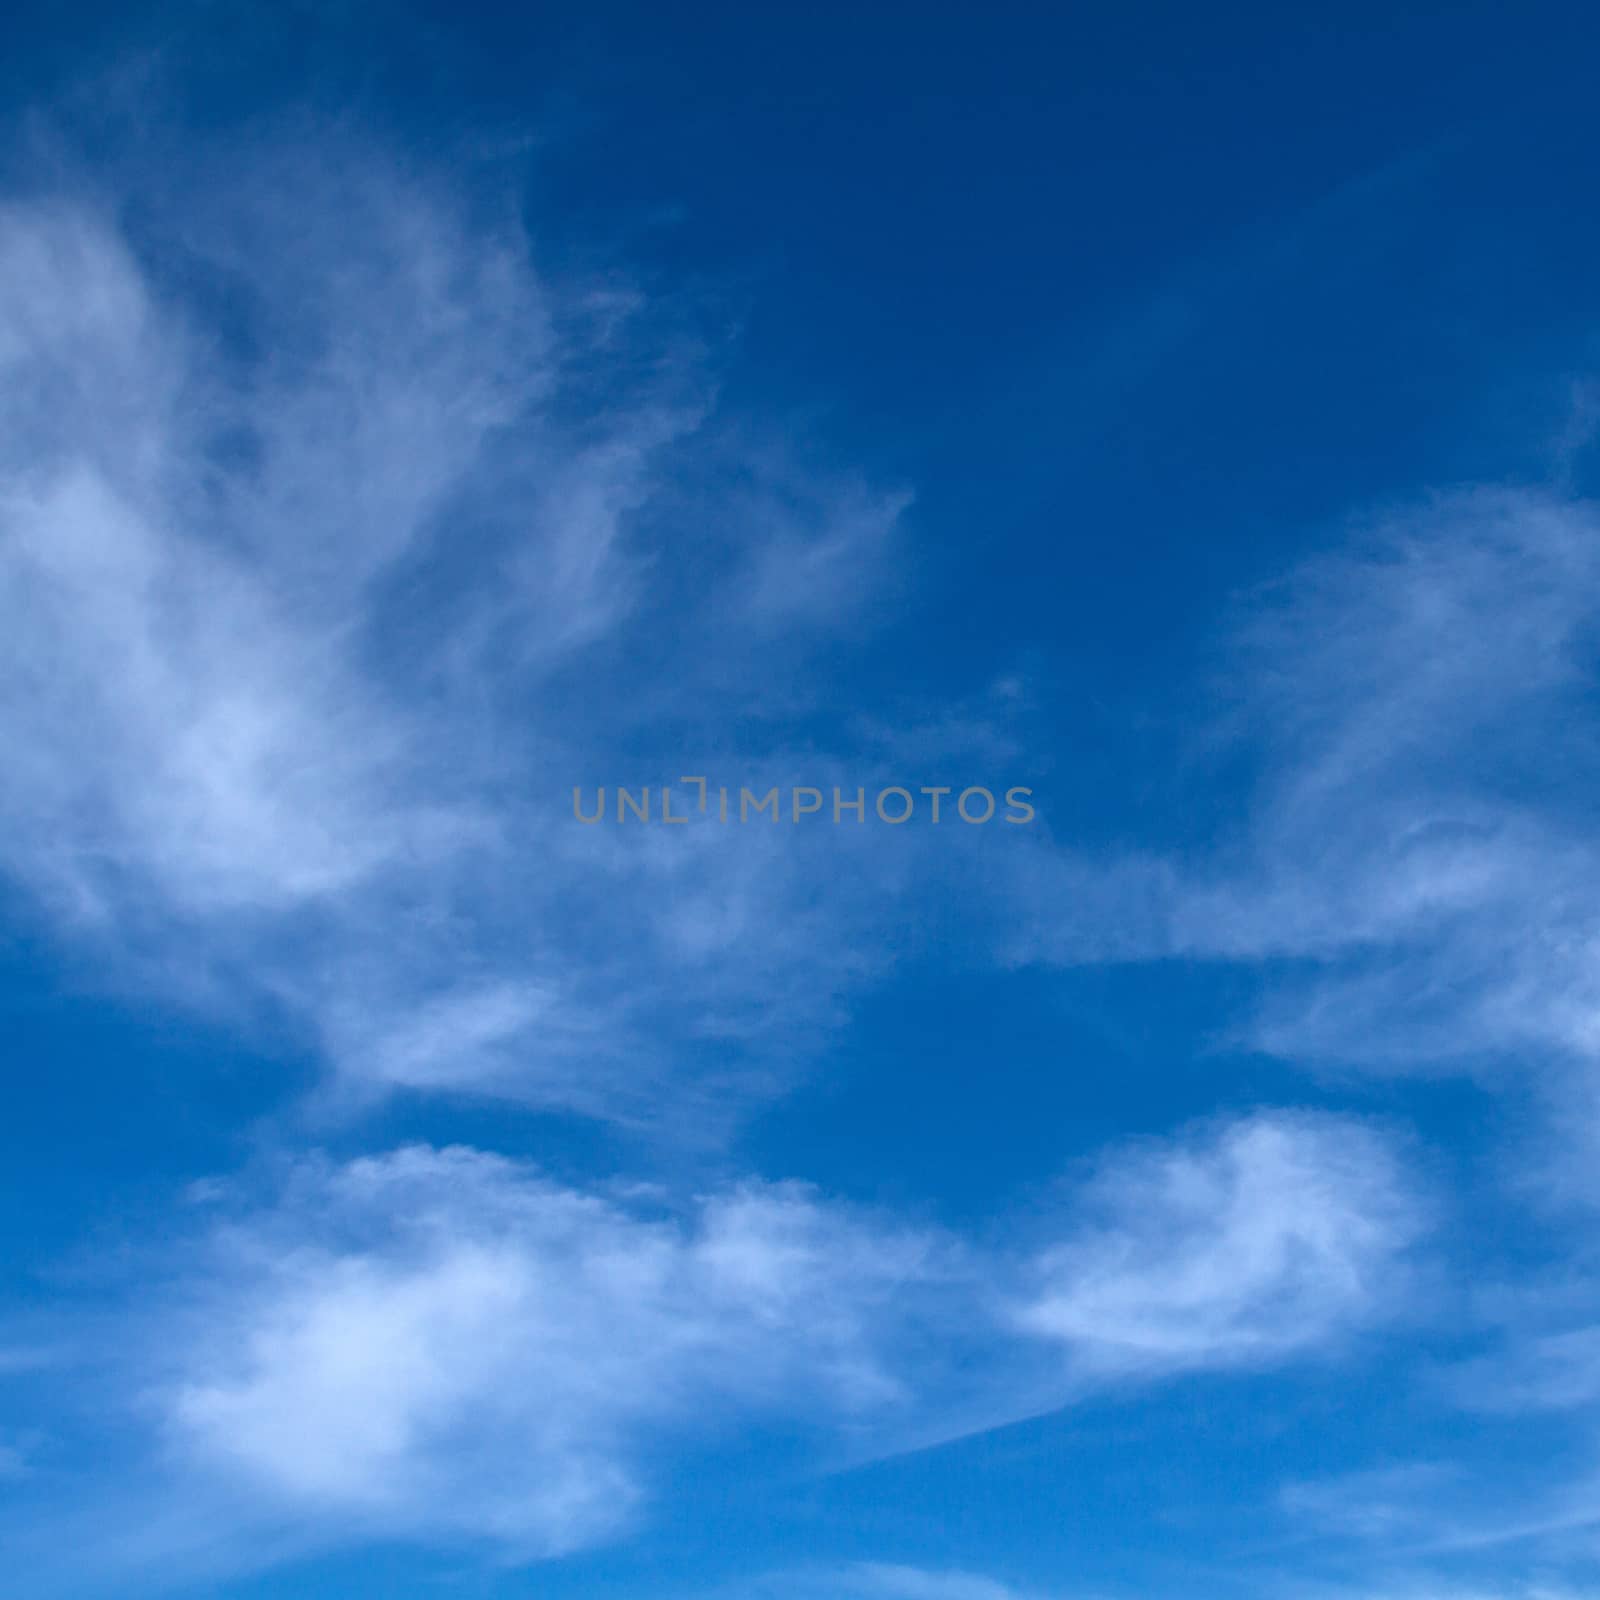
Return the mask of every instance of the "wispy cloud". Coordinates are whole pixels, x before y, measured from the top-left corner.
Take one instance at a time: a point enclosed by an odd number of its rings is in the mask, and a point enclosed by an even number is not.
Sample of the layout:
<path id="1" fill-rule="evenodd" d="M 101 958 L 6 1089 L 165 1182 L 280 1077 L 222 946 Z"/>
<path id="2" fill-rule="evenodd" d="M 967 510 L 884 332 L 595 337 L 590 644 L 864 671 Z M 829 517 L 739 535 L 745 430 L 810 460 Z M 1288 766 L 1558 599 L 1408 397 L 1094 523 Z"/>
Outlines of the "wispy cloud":
<path id="1" fill-rule="evenodd" d="M 728 1600 L 759 1596 L 764 1600 L 805 1600 L 825 1596 L 839 1600 L 1080 1600 L 1088 1600 L 1081 1590 L 1071 1595 L 1018 1587 L 991 1576 L 972 1571 L 883 1562 L 860 1562 L 838 1567 L 807 1569 L 769 1576 L 753 1584 L 740 1585 L 728 1591 Z"/>
<path id="2" fill-rule="evenodd" d="M 1513 1578 L 1502 1583 L 1474 1581 L 1444 1576 L 1394 1576 L 1380 1575 L 1352 1585 L 1310 1585 L 1295 1583 L 1282 1590 L 1292 1600 L 1578 1600 L 1586 1592 L 1561 1582 Z"/>
<path id="3" fill-rule="evenodd" d="M 1442 1505 L 1448 1505 L 1452 1496 L 1460 1498 L 1460 1470 L 1440 1462 L 1411 1462 L 1286 1485 L 1280 1496 L 1281 1507 L 1289 1516 L 1325 1534 L 1390 1543 L 1416 1542 L 1438 1529 Z"/>
<path id="4" fill-rule="evenodd" d="M 1454 1373 L 1462 1397 L 1471 1405 L 1487 1411 L 1577 1411 L 1600 1407 L 1600 1325 L 1593 1324 L 1525 1339 L 1503 1360 L 1490 1359 L 1463 1365 Z"/>
<path id="5" fill-rule="evenodd" d="M 1224 760 L 1248 779 L 1246 798 L 1202 850 L 1159 850 L 1107 863 L 1063 853 L 1031 891 L 1032 919 L 1014 941 L 1023 956 L 1065 961 L 1183 957 L 1253 966 L 1271 978 L 1238 1040 L 1293 1060 L 1407 1072 L 1500 1065 L 1533 1048 L 1551 1063 L 1592 1061 L 1597 1037 L 1594 896 L 1600 865 L 1586 831 L 1582 800 L 1595 776 L 1595 752 L 1587 736 L 1588 672 L 1600 602 L 1595 510 L 1585 502 L 1534 489 L 1473 489 L 1395 510 L 1358 528 L 1348 548 L 1312 561 L 1242 603 L 1207 724 L 1190 753 L 1197 774 Z"/>
<path id="6" fill-rule="evenodd" d="M 815 651 L 880 582 L 906 495 L 803 460 L 758 421 L 718 416 L 714 358 L 645 296 L 541 275 L 532 238 L 498 177 L 476 194 L 338 129 L 277 126 L 210 157 L 179 151 L 157 169 L 127 160 L 124 195 L 142 198 L 137 229 L 82 182 L 0 213 L 4 454 L 0 459 L 0 620 L 20 664 L 0 690 L 0 722 L 15 753 L 0 783 L 4 870 L 31 889 L 58 932 L 101 965 L 169 995 L 230 1010 L 274 1004 L 350 1086 L 472 1089 L 626 1115 L 648 1099 L 663 1039 L 784 1011 L 799 1030 L 857 983 L 864 887 L 815 901 L 804 861 L 761 838 L 595 840 L 569 820 L 574 784 L 675 779 L 689 751 L 715 753 L 763 689 L 738 664 L 760 649 Z M 804 996 L 781 949 L 794 937 L 815 937 Z M 784 762 L 781 736 L 766 732 L 738 777 Z"/>

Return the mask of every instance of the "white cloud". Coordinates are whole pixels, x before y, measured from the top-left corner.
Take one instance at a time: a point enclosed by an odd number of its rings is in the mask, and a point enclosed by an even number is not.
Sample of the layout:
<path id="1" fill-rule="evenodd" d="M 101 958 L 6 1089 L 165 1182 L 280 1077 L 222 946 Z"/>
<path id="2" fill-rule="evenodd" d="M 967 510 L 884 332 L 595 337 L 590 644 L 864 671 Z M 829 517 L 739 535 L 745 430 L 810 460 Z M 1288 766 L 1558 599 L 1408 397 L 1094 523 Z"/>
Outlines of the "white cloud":
<path id="1" fill-rule="evenodd" d="M 1066 846 L 1029 866 L 1014 894 L 1022 915 L 1009 952 L 1018 959 L 1068 963 L 1184 958 L 1252 968 L 1260 978 L 1254 1010 L 1229 1029 L 1228 1041 L 1299 1063 L 1404 1073 L 1468 1070 L 1488 1078 L 1521 1068 L 1560 1106 L 1569 1129 L 1593 1126 L 1593 1069 L 1600 1046 L 1600 871 L 1586 800 L 1600 776 L 1590 682 L 1600 627 L 1600 516 L 1592 503 L 1536 489 L 1474 489 L 1395 509 L 1356 530 L 1346 548 L 1308 562 L 1242 602 L 1210 711 L 1186 754 L 1196 779 L 1221 773 L 1234 802 L 1198 845 L 1092 859 Z M 1581 1137 L 1563 1179 L 1578 1186 L 1593 1154 Z"/>
<path id="2" fill-rule="evenodd" d="M 824 1024 L 862 977 L 881 898 L 853 872 L 819 899 L 813 861 L 753 835 L 595 837 L 569 820 L 573 784 L 675 779 L 683 753 L 638 773 L 637 743 L 684 729 L 683 746 L 726 755 L 725 732 L 768 688 L 743 665 L 766 647 L 787 651 L 782 708 L 807 700 L 793 663 L 838 635 L 846 607 L 878 585 L 906 496 L 800 460 L 755 423 L 716 416 L 714 366 L 669 306 L 540 274 L 526 229 L 491 175 L 451 183 L 338 130 L 278 127 L 211 154 L 180 150 L 118 168 L 137 230 L 80 182 L 70 198 L 0 209 L 0 624 L 19 665 L 0 687 L 0 865 L 101 972 L 236 1014 L 272 1004 L 351 1087 L 475 1090 L 636 1119 L 657 1090 L 673 1039 L 754 1036 Z M 768 737 L 732 778 L 785 762 Z M 803 985 L 783 952 L 809 940 L 812 958 Z"/>
<path id="3" fill-rule="evenodd" d="M 1062 1344 L 1076 1367 L 1096 1374 L 1143 1374 L 1273 1364 L 1393 1313 L 1404 1301 L 1404 1252 L 1423 1226 L 1422 1213 L 1386 1141 L 1358 1122 L 1332 1117 L 1259 1115 L 1202 1137 L 1138 1151 L 1106 1165 L 1088 1187 L 1067 1239 L 1045 1251 L 1034 1265 L 1031 1293 L 1012 1310 L 1021 1329 Z"/>
<path id="4" fill-rule="evenodd" d="M 1266 689 L 1247 698 L 1249 731 L 1266 738 L 1267 769 L 1255 830 L 1260 877 L 1187 906 L 1179 941 L 1221 955 L 1307 955 L 1333 964 L 1311 987 L 1276 997 L 1264 1015 L 1260 1035 L 1275 1051 L 1393 1065 L 1475 1057 L 1535 1047 L 1588 1057 L 1596 1044 L 1600 932 L 1591 910 L 1600 870 L 1578 798 L 1596 773 L 1585 726 L 1586 677 L 1600 613 L 1600 550 L 1593 507 L 1527 490 L 1455 494 L 1390 522 L 1368 550 L 1312 564 L 1253 622 L 1243 670 Z"/>
<path id="5" fill-rule="evenodd" d="M 324 641 L 302 638 L 228 562 L 158 532 L 102 478 L 72 472 L 31 497 L 12 495 L 3 508 L 6 618 L 23 670 L 8 677 L 0 712 L 19 755 L 5 786 L 8 863 L 60 907 L 93 918 L 111 917 L 119 895 L 154 889 L 179 917 L 229 910 L 280 910 L 349 890 L 406 847 L 427 850 L 427 818 L 385 800 L 385 782 L 399 778 L 398 743 L 380 708 L 328 658 Z"/>
<path id="6" fill-rule="evenodd" d="M 651 1192 L 571 1188 L 509 1160 L 470 1150 L 413 1147 L 340 1165 L 301 1162 L 274 1203 L 217 1223 L 204 1250 L 180 1267 L 177 1294 L 148 1305 L 147 1380 L 177 1471 L 235 1483 L 256 1517 L 275 1513 L 331 1535 L 488 1539 L 530 1556 L 578 1548 L 623 1528 L 683 1461 L 719 1442 L 759 1461 L 763 1433 L 809 1439 L 814 1459 L 877 1457 L 1069 1403 L 1106 1382 L 1149 1381 L 1206 1368 L 1260 1369 L 1333 1349 L 1347 1332 L 1405 1311 L 1403 1256 L 1422 1223 L 1389 1149 L 1364 1125 L 1327 1118 L 1259 1117 L 1157 1146 L 1109 1152 L 1096 1175 L 1048 1221 L 1054 1242 L 985 1253 L 968 1239 L 854 1212 L 793 1184 L 741 1183 L 679 1205 Z"/>
<path id="7" fill-rule="evenodd" d="M 792 1186 L 748 1185 L 705 1198 L 684 1214 L 650 1214 L 638 1205 L 564 1188 L 512 1163 L 472 1151 L 413 1148 L 331 1169 L 302 1168 L 284 1207 L 221 1231 L 180 1370 L 160 1390 L 179 1457 L 229 1471 L 308 1516 L 405 1537 L 483 1535 L 539 1555 L 581 1546 L 627 1522 L 646 1491 L 652 1444 L 667 1435 L 716 1433 L 719 1412 L 803 1422 L 872 1414 L 905 1398 L 888 1358 L 899 1320 L 938 1270 L 936 1240 L 872 1226 Z"/>

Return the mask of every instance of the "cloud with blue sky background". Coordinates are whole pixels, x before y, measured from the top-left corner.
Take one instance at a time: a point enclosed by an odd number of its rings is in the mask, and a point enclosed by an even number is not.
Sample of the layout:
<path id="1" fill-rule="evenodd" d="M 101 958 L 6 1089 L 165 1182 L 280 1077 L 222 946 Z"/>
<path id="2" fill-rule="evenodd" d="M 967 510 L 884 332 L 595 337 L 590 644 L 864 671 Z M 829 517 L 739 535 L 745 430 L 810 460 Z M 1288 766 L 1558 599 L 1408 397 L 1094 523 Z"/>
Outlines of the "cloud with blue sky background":
<path id="1" fill-rule="evenodd" d="M 175 7 L 22 21 L 0 94 L 0 993 L 8 1072 L 0 1309 L 0 1554 L 28 1595 L 723 1597 L 733 1600 L 1571 1600 L 1600 1582 L 1600 1305 L 1593 1245 L 1600 1082 L 1600 854 L 1595 825 L 1600 526 L 1592 496 L 1594 319 L 1583 85 L 1531 16 L 1395 21 L 1377 58 L 1286 15 L 997 17 L 483 12 Z"/>

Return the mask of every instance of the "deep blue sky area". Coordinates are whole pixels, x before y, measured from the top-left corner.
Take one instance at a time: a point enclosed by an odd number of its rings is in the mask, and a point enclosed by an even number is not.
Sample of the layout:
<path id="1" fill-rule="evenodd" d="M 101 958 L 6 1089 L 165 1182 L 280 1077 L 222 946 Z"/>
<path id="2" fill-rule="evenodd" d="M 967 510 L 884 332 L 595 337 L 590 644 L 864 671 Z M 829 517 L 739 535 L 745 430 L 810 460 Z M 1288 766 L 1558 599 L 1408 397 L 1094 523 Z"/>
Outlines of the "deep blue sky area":
<path id="1" fill-rule="evenodd" d="M 34 5 L 0 22 L 0 1348 L 0 1560 L 22 1600 L 201 1595 L 212 1600 L 1577 1600 L 1600 1586 L 1600 835 L 1596 834 L 1600 371 L 1600 20 L 1585 6 Z M 1028 819 L 965 822 L 955 794 L 1027 788 Z M 617 788 L 652 786 L 690 826 L 616 819 Z M 740 787 L 780 789 L 780 819 L 738 820 Z M 904 826 L 873 815 L 877 794 L 918 795 Z"/>
<path id="2" fill-rule="evenodd" d="M 557 267 L 619 257 L 658 283 L 705 285 L 740 332 L 725 372 L 729 398 L 803 411 L 818 440 L 841 452 L 868 435 L 879 460 L 917 486 L 950 672 L 984 671 L 998 649 L 1083 650 L 1075 674 L 1111 645 L 1102 619 L 1135 604 L 1150 614 L 1140 654 L 1193 625 L 1195 588 L 1214 600 L 1258 579 L 1321 522 L 1416 486 L 1496 473 L 1540 477 L 1594 345 L 1589 313 L 1597 221 L 1580 197 L 1593 137 L 1594 20 L 1581 7 L 1283 8 L 534 7 L 323 9 L 80 10 L 70 31 L 24 7 L 7 55 L 13 102 L 26 105 L 93 70 L 179 41 L 189 68 L 175 91 L 197 137 L 300 102 L 378 124 L 418 152 L 478 152 L 537 130 L 526 199 L 539 258 Z"/>

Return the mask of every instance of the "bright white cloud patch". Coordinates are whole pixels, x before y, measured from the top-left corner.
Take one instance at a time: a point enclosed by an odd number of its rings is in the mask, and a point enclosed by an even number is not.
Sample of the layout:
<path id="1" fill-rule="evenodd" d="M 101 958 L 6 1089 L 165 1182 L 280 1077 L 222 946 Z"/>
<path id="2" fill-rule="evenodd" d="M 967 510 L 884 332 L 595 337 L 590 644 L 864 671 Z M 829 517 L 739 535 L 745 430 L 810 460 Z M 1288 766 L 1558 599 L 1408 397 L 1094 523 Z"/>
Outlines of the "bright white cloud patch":
<path id="1" fill-rule="evenodd" d="M 1074 1362 L 1089 1372 L 1133 1374 L 1272 1364 L 1392 1311 L 1400 1301 L 1402 1255 L 1422 1220 L 1389 1146 L 1360 1123 L 1338 1118 L 1259 1116 L 1191 1142 L 1157 1146 L 1108 1165 L 1089 1188 L 1068 1239 L 1045 1252 L 1035 1265 L 1032 1295 L 1014 1309 L 1018 1324 L 1030 1332 L 1062 1343 Z"/>
<path id="2" fill-rule="evenodd" d="M 706 1198 L 677 1216 L 555 1185 L 510 1162 L 466 1150 L 410 1148 L 336 1169 L 303 1169 L 283 1209 L 225 1230 L 214 1243 L 218 1288 L 202 1295 L 196 1343 L 165 1401 L 176 1446 L 320 1517 L 337 1517 L 394 1534 L 483 1535 L 539 1553 L 571 1549 L 619 1527 L 636 1509 L 652 1438 L 716 1428 L 719 1414 L 806 1421 L 872 1413 L 905 1398 L 887 1358 L 906 1303 L 937 1271 L 935 1240 L 870 1226 L 794 1187 L 751 1185 Z"/>

